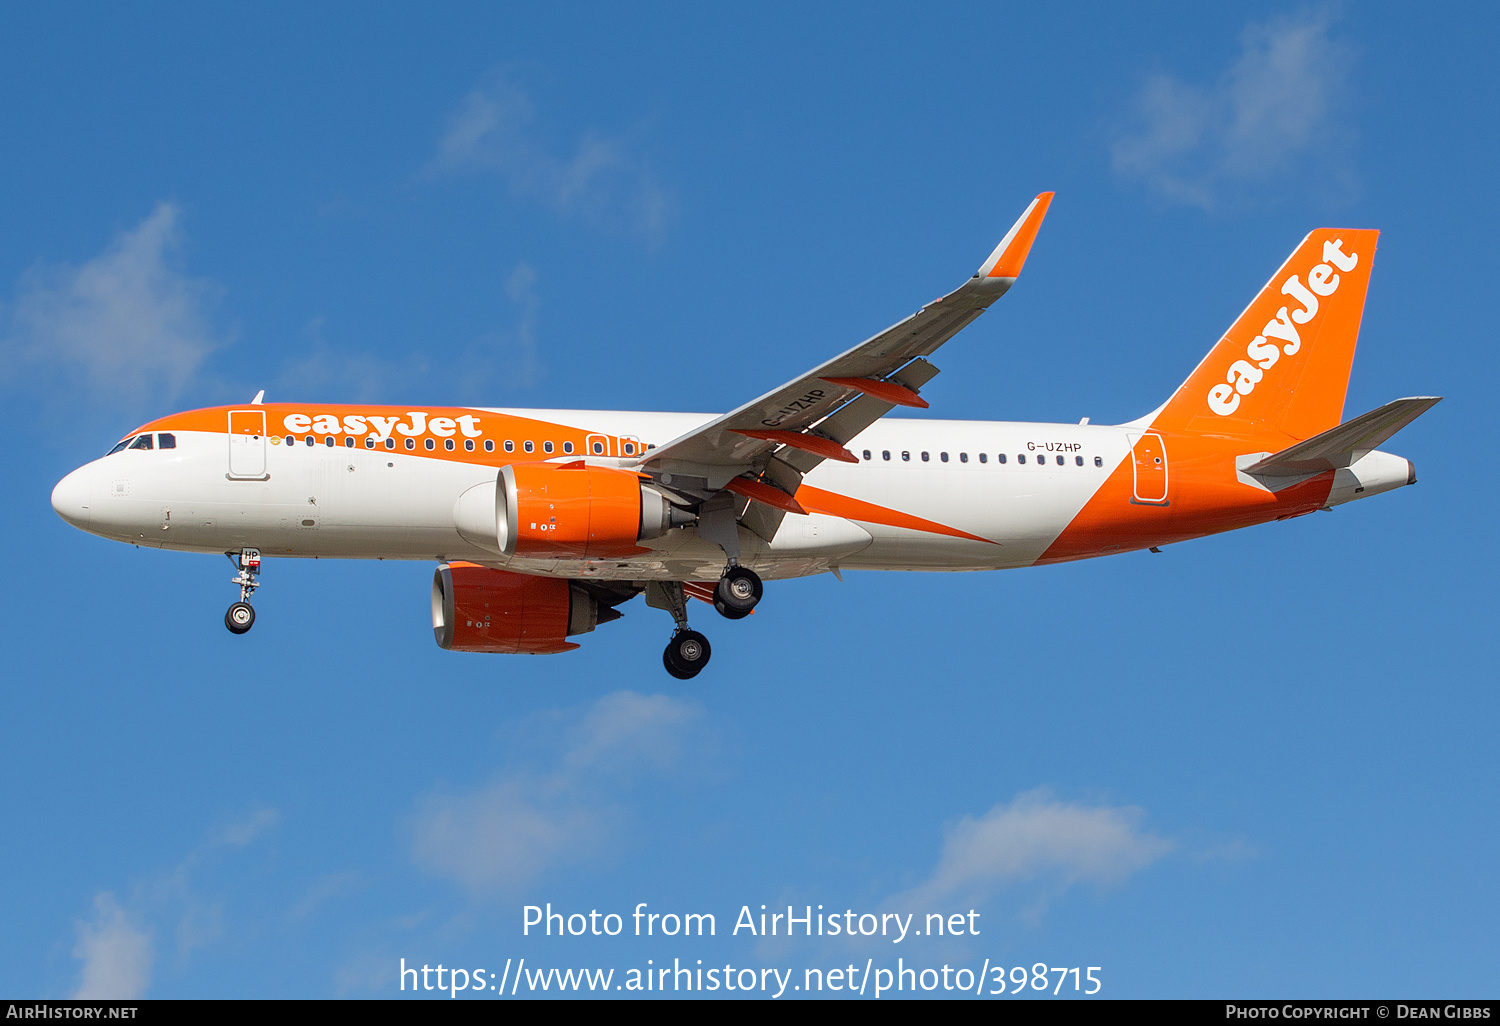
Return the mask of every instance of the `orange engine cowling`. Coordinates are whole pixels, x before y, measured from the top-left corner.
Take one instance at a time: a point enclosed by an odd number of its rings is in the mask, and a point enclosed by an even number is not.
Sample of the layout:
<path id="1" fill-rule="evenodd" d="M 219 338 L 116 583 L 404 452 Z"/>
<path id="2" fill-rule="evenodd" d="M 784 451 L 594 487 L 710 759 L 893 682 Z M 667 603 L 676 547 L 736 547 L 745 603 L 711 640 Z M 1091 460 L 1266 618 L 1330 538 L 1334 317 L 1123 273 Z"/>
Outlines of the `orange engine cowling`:
<path id="1" fill-rule="evenodd" d="M 661 493 L 643 483 L 639 475 L 627 471 L 578 463 L 563 464 L 535 462 L 505 465 L 500 471 L 497 489 L 497 529 L 499 548 L 507 556 L 571 559 L 611 558 L 645 552 L 636 542 L 660 536 L 667 529 L 692 518 L 670 506 Z"/>
<path id="2" fill-rule="evenodd" d="M 580 646 L 565 640 L 567 636 L 590 632 L 600 621 L 619 617 L 617 612 L 601 605 L 582 588 L 564 579 L 520 574 L 457 561 L 438 566 L 432 584 L 432 615 L 434 635 L 440 647 L 446 650 L 499 653 L 552 654 L 576 649 Z"/>

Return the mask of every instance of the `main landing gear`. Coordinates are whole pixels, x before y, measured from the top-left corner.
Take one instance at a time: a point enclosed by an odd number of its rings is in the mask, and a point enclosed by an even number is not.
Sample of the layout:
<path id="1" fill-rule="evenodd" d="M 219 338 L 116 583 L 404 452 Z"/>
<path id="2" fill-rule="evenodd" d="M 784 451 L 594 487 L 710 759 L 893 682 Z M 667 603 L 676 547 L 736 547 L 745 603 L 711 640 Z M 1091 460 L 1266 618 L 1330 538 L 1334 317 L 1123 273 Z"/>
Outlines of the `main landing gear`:
<path id="1" fill-rule="evenodd" d="M 653 582 L 647 584 L 645 596 L 648 605 L 668 611 L 675 621 L 676 629 L 663 654 L 663 664 L 668 673 L 677 678 L 685 680 L 693 678 L 707 665 L 711 655 L 711 646 L 704 635 L 689 628 L 686 611 L 686 597 L 681 582 Z"/>
<path id="2" fill-rule="evenodd" d="M 739 619 L 749 615 L 763 595 L 762 580 L 752 571 L 735 563 L 726 568 L 715 589 L 713 603 L 716 610 L 727 619 Z"/>
<path id="3" fill-rule="evenodd" d="M 237 554 L 226 553 L 239 572 L 230 582 L 239 586 L 241 593 L 240 600 L 230 605 L 224 618 L 227 629 L 237 635 L 249 632 L 255 621 L 255 612 L 249 600 L 259 583 L 256 579 L 260 571 L 261 558 L 259 549 L 247 548 Z"/>
<path id="4" fill-rule="evenodd" d="M 711 647 L 705 635 L 682 626 L 675 632 L 663 654 L 664 667 L 670 674 L 679 679 L 690 679 L 696 676 L 707 664 L 711 655 Z"/>

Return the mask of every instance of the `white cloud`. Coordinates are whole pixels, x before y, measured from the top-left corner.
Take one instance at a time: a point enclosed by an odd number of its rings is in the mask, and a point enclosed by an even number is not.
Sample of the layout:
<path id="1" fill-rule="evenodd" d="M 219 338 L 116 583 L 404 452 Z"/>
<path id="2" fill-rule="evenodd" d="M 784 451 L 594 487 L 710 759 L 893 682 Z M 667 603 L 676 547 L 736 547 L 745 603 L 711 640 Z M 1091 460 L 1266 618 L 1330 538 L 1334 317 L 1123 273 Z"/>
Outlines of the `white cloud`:
<path id="1" fill-rule="evenodd" d="M 584 132 L 566 156 L 555 153 L 535 132 L 536 108 L 525 92 L 497 75 L 466 96 L 452 115 L 429 170 L 434 173 L 489 172 L 504 177 L 513 196 L 535 199 L 557 211 L 606 228 L 631 231 L 652 245 L 659 242 L 670 218 L 671 200 L 647 164 L 623 138 L 610 137 L 591 129 Z"/>
<path id="2" fill-rule="evenodd" d="M 72 953 L 83 962 L 79 986 L 73 995 L 73 999 L 135 999 L 143 996 L 149 983 L 154 954 L 151 935 L 133 926 L 112 893 L 102 892 L 95 897 L 95 915 L 92 922 L 76 924 L 78 939 Z"/>
<path id="3" fill-rule="evenodd" d="M 178 959 L 185 959 L 192 950 L 214 941 L 223 934 L 223 902 L 201 898 L 192 879 L 215 852 L 246 847 L 273 827 L 280 817 L 275 809 L 262 808 L 229 822 L 172 868 L 135 884 L 124 904 L 110 892 L 98 893 L 93 922 L 77 924 L 78 941 L 72 953 L 82 961 L 81 982 L 74 998 L 142 998 L 149 983 L 155 955 L 152 930 L 135 924 L 174 921 Z"/>
<path id="4" fill-rule="evenodd" d="M 617 850 L 630 816 L 617 797 L 640 773 L 667 773 L 681 760 L 684 746 L 701 714 L 698 704 L 661 695 L 647 696 L 621 691 L 598 700 L 571 725 L 555 770 L 547 773 L 505 772 L 477 791 L 465 794 L 432 794 L 420 801 L 414 831 L 413 858 L 423 870 L 455 880 L 475 894 L 511 893 L 553 868 L 604 861 Z"/>
<path id="5" fill-rule="evenodd" d="M 1352 178 L 1345 166 L 1351 133 L 1337 118 L 1353 64 L 1349 48 L 1329 36 L 1333 16 L 1325 9 L 1248 25 L 1241 34 L 1241 51 L 1235 62 L 1211 86 L 1195 85 L 1166 74 L 1151 75 L 1136 97 L 1134 123 L 1117 137 L 1111 152 L 1113 167 L 1121 175 L 1139 180 L 1166 200 L 1209 209 L 1250 197 L 1255 189 L 1283 179 L 1296 179 L 1307 188 L 1352 190 Z"/>
<path id="6" fill-rule="evenodd" d="M 897 900 L 904 907 L 924 907 L 950 899 L 979 902 L 1004 889 L 1027 883 L 1039 883 L 1044 895 L 1056 895 L 1078 883 L 1112 886 L 1150 865 L 1174 848 L 1173 842 L 1143 830 L 1144 811 L 1138 808 L 1064 803 L 1043 788 L 1017 795 L 1010 803 L 997 805 L 979 817 L 967 816 L 947 830 L 937 866 L 929 878 Z"/>
<path id="7" fill-rule="evenodd" d="M 221 344 L 209 324 L 207 313 L 222 291 L 211 282 L 189 277 L 176 265 L 181 243 L 178 208 L 164 201 L 138 226 L 120 234 L 104 252 L 80 266 L 40 266 L 28 272 L 21 280 L 11 314 L 13 335 L 0 344 L 6 363 L 44 379 L 60 377 L 71 387 L 81 387 L 100 397 L 132 405 L 174 398 L 186 388 L 209 353 Z"/>

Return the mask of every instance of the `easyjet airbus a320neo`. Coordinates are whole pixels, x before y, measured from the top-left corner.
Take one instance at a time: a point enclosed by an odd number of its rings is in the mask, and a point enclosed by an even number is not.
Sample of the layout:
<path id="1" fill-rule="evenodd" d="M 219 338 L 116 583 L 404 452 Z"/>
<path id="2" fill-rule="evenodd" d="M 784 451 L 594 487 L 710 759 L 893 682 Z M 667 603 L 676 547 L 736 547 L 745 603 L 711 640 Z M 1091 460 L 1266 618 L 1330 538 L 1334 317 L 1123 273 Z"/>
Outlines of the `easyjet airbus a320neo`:
<path id="1" fill-rule="evenodd" d="M 1031 566 L 1150 548 L 1328 508 L 1415 482 L 1413 464 L 1376 447 L 1440 399 L 1404 398 L 1340 423 L 1378 232 L 1322 228 L 1308 235 L 1182 385 L 1162 406 L 1138 420 L 1116 426 L 882 418 L 897 406 L 927 408 L 919 392 L 939 371 L 927 358 L 1015 284 L 1052 198 L 1038 195 L 977 272 L 960 287 L 867 341 L 727 414 L 261 404 L 181 412 L 144 425 L 55 486 L 52 505 L 68 523 L 104 537 L 143 546 L 230 555 L 241 595 L 224 616 L 230 632 L 249 631 L 262 556 L 437 560 L 430 607 L 437 644 L 453 651 L 547 654 L 577 648 L 568 638 L 592 631 L 638 593 L 676 621 L 663 663 L 678 678 L 694 677 L 710 660 L 708 639 L 688 626 L 687 597 L 703 599 L 731 620 L 748 615 L 762 597 L 762 580 L 852 570 L 986 570 Z"/>

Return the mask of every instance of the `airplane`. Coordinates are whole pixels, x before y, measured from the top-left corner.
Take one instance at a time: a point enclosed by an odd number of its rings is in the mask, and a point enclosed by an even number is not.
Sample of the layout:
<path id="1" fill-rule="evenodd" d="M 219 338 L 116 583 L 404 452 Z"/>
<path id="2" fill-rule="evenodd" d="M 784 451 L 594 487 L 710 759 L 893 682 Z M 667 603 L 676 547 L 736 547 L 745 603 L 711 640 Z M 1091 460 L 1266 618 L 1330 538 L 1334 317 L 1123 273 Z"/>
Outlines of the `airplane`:
<path id="1" fill-rule="evenodd" d="M 1435 396 L 1402 398 L 1341 423 L 1378 231 L 1322 228 L 1309 233 L 1167 402 L 1137 420 L 1114 426 L 885 418 L 896 407 L 928 409 L 919 392 L 939 371 L 927 358 L 1016 284 L 1053 196 L 1036 197 L 978 270 L 959 287 L 861 344 L 726 414 L 265 403 L 263 390 L 248 404 L 176 413 L 142 425 L 55 485 L 51 504 L 66 522 L 94 534 L 139 546 L 228 555 L 240 595 L 224 615 L 231 633 L 250 631 L 263 557 L 436 560 L 430 607 L 435 640 L 450 651 L 551 654 L 579 648 L 571 639 L 621 616 L 618 607 L 639 594 L 675 620 L 662 664 L 677 679 L 695 677 L 711 659 L 709 640 L 689 626 L 688 599 L 701 599 L 730 620 L 748 616 L 763 596 L 763 581 L 847 570 L 987 570 L 1034 566 L 1141 550 L 1318 511 L 1415 483 L 1413 463 L 1376 447 L 1441 400 Z"/>

